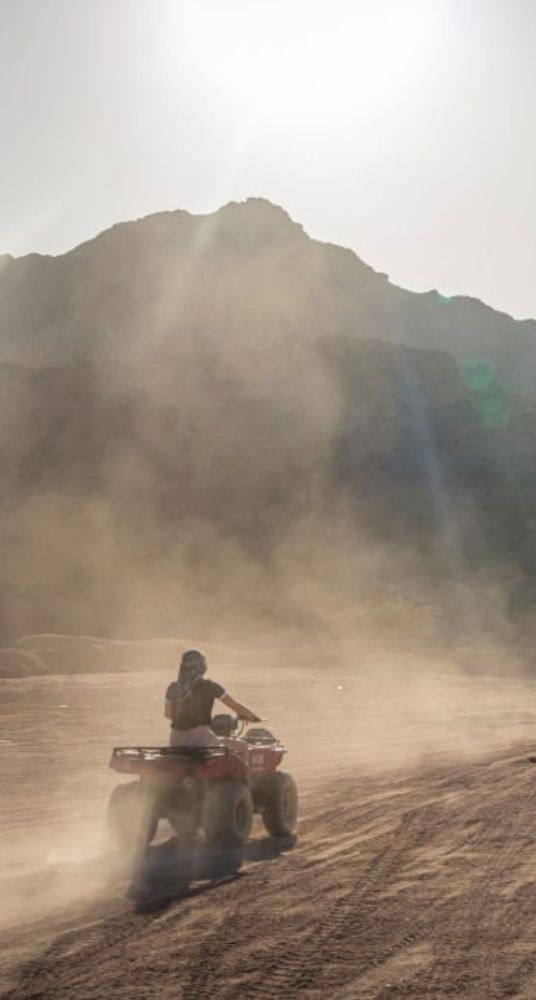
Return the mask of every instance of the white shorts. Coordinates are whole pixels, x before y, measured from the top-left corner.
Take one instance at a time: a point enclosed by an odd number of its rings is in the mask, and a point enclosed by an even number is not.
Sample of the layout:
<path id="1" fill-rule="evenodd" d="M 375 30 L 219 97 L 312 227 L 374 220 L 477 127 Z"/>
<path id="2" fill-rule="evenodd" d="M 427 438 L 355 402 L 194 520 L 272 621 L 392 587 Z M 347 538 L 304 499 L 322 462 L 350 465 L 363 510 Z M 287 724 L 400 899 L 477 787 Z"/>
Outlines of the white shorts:
<path id="1" fill-rule="evenodd" d="M 201 725 L 187 730 L 178 730 L 171 727 L 170 734 L 170 746 L 179 747 L 202 747 L 219 745 L 221 741 L 209 726 L 205 725 Z"/>

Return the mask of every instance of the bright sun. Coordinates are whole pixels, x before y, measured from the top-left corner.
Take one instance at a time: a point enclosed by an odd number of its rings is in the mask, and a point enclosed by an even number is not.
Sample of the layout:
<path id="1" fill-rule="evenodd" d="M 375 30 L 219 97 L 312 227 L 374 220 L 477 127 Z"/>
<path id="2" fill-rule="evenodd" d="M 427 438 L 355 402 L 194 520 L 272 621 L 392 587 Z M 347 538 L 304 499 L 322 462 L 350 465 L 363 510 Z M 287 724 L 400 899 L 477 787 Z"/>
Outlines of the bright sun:
<path id="1" fill-rule="evenodd" d="M 444 0 L 334 0 L 330 3 L 299 0 L 235 0 L 223 3 L 212 0 L 192 0 L 183 7 L 183 29 L 186 33 L 186 49 L 192 70 L 210 93 L 239 108 L 247 115 L 255 114 L 282 119 L 286 116 L 307 118 L 323 116 L 334 105 L 351 105 L 371 113 L 384 103 L 407 99 L 424 83 L 434 64 L 441 32 L 441 16 Z"/>

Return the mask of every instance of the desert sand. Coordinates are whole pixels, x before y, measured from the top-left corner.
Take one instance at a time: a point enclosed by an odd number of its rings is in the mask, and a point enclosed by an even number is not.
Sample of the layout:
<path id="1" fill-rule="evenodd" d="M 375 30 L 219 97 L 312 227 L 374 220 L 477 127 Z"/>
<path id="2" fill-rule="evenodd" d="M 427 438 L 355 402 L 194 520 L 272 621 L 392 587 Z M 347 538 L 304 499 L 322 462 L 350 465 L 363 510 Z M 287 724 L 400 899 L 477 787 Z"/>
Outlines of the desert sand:
<path id="1" fill-rule="evenodd" d="M 163 824 L 143 863 L 143 891 L 133 900 L 129 875 L 107 842 L 104 819 L 107 797 L 119 777 L 107 768 L 112 745 L 166 742 L 161 700 L 170 672 L 31 677 L 0 681 L 0 817 L 0 995 L 4 998 L 222 998 L 324 998 L 376 1000 L 461 997 L 465 1000 L 536 997 L 536 883 L 535 766 L 527 760 L 536 740 L 536 683 L 525 679 L 465 675 L 444 665 L 414 658 L 309 669 L 275 656 L 270 671 L 237 666 L 231 653 L 212 657 L 210 675 L 260 713 L 289 749 L 284 768 L 296 777 L 302 798 L 296 837 L 281 842 L 268 837 L 257 819 L 247 849 L 214 857 L 200 844 L 188 861 L 188 886 L 170 830 Z"/>

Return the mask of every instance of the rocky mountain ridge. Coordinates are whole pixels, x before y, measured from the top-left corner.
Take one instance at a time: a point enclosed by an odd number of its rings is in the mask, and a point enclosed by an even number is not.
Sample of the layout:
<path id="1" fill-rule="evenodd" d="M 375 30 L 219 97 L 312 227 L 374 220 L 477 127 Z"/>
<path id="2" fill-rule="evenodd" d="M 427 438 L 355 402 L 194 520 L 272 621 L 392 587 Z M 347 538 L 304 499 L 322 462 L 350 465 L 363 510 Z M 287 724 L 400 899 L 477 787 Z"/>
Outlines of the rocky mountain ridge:
<path id="1" fill-rule="evenodd" d="M 385 275 L 375 271 L 350 250 L 310 239 L 285 211 L 262 199 L 250 199 L 242 203 L 231 203 L 209 216 L 194 216 L 184 211 L 159 213 L 134 222 L 120 223 L 60 257 L 45 257 L 35 254 L 12 260 L 0 270 L 0 360 L 36 366 L 121 358 L 139 347 L 139 338 L 177 338 L 206 323 L 230 336 L 232 319 L 248 324 L 250 335 L 276 323 L 284 335 L 305 337 L 312 327 L 315 335 L 336 333 L 367 338 L 380 338 L 412 346 L 448 351 L 460 365 L 474 358 L 488 359 L 499 382 L 510 390 L 534 393 L 536 369 L 536 320 L 516 321 L 474 299 L 458 296 L 447 299 L 434 291 L 422 294 L 409 292 L 389 283 Z"/>

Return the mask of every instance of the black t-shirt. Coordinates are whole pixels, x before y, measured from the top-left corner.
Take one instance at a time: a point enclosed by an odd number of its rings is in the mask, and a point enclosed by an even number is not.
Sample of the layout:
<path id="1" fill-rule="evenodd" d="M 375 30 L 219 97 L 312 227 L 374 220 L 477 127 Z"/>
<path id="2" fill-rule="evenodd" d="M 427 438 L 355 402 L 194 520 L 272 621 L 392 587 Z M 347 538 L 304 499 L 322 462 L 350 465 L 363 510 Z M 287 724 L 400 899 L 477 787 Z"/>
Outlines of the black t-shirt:
<path id="1" fill-rule="evenodd" d="M 171 702 L 173 710 L 172 727 L 182 731 L 204 725 L 210 724 L 214 700 L 222 697 L 225 693 L 225 689 L 216 683 L 209 680 L 201 679 L 195 685 L 189 697 L 181 701 L 177 696 L 178 683 L 173 681 L 168 687 L 166 693 L 166 700 Z"/>

